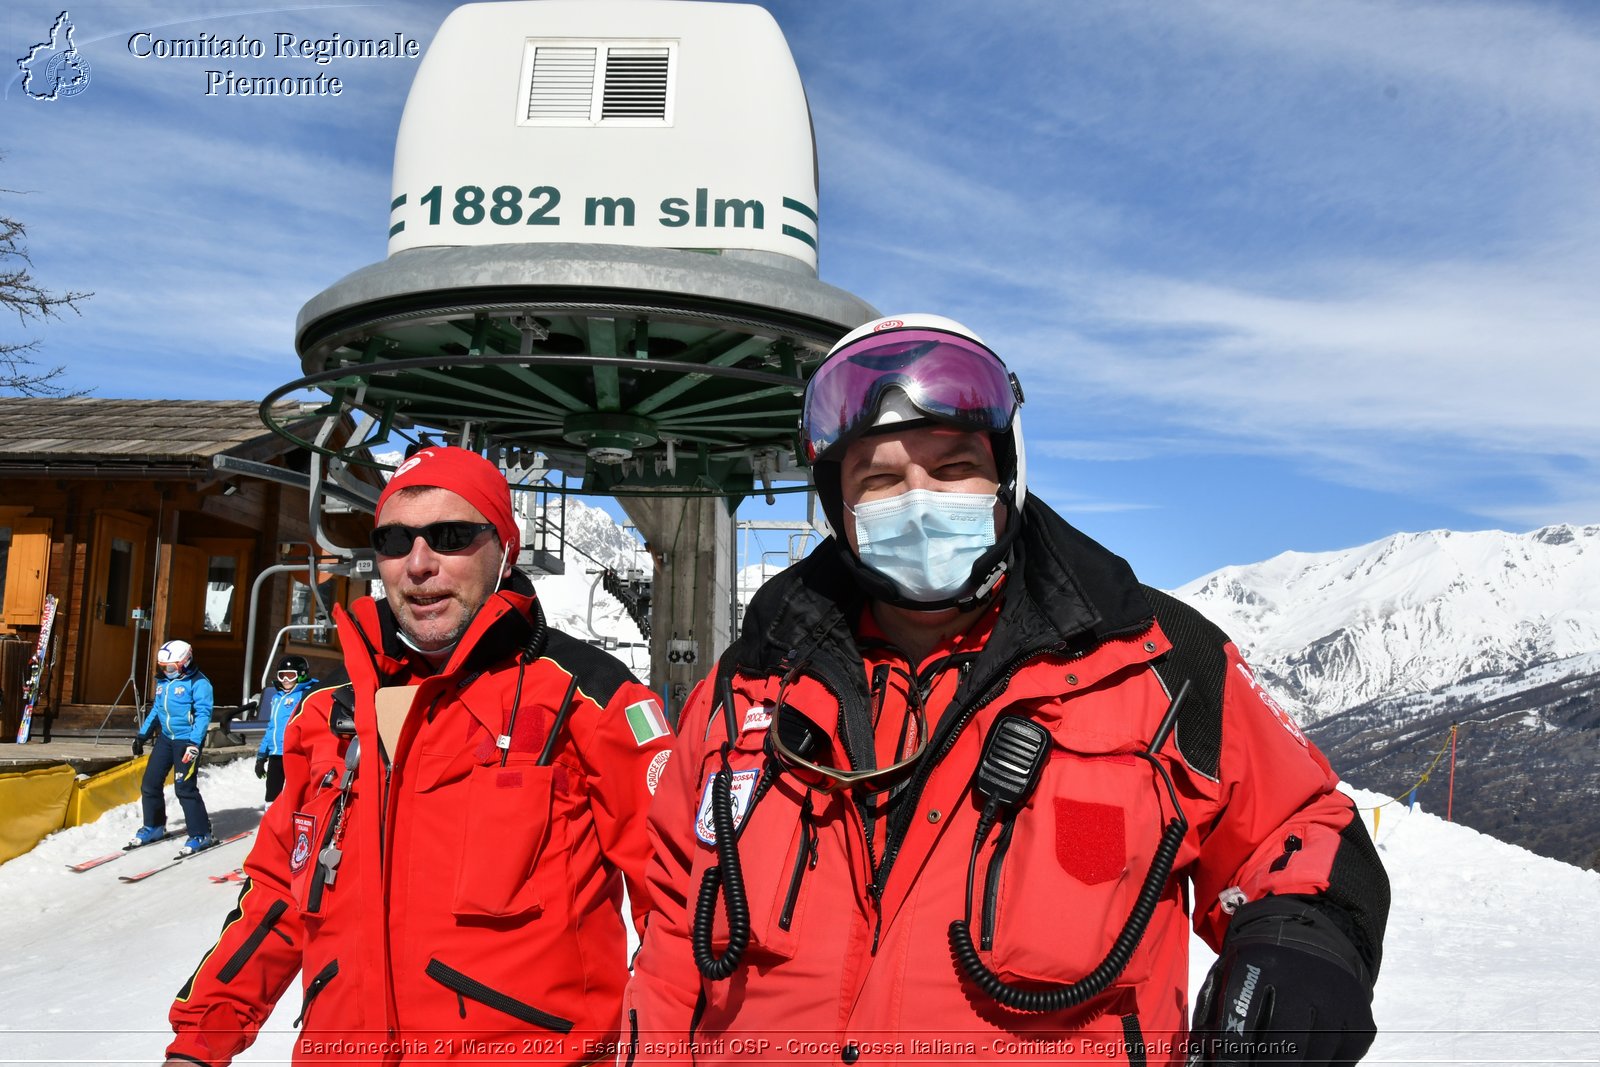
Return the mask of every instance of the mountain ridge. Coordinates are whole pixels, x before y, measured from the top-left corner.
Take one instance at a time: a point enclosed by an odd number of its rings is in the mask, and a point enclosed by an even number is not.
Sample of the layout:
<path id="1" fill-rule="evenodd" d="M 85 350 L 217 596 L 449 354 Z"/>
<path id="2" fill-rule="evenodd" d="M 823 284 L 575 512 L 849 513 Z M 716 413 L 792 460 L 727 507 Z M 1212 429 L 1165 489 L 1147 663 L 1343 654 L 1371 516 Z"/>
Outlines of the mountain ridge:
<path id="1" fill-rule="evenodd" d="M 1362 786 L 1403 796 L 1415 785 L 1418 797 L 1467 825 L 1551 857 L 1600 870 L 1600 693 L 1600 526 L 1560 524 L 1517 535 L 1503 531 L 1402 533 L 1350 549 L 1321 553 L 1284 553 L 1257 564 L 1222 568 L 1173 591 L 1228 631 L 1262 679 L 1287 704 L 1342 777 Z M 1450 764 L 1434 767 L 1444 745 L 1450 749 Z"/>
<path id="2" fill-rule="evenodd" d="M 1306 724 L 1372 700 L 1404 694 L 1421 694 L 1474 677 L 1493 677 L 1600 649 L 1600 526 L 1561 524 L 1518 535 L 1502 531 L 1401 533 L 1350 549 L 1319 553 L 1286 552 L 1260 563 L 1221 568 L 1172 591 L 1227 630 L 1259 673 L 1287 697 Z"/>

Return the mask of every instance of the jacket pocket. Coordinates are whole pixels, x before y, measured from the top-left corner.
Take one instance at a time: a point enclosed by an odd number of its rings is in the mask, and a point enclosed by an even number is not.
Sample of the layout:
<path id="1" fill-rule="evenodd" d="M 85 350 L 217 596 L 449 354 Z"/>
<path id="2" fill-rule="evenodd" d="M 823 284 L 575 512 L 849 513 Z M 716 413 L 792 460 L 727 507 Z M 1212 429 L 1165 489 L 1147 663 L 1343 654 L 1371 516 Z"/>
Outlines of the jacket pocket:
<path id="1" fill-rule="evenodd" d="M 289 862 L 290 890 L 298 907 L 308 915 L 319 914 L 326 887 L 325 874 L 319 863 L 319 857 L 323 849 L 332 842 L 339 813 L 337 805 L 342 792 L 335 787 L 322 790 L 291 815 L 291 836 Z M 356 802 L 352 795 L 350 803 Z"/>
<path id="2" fill-rule="evenodd" d="M 339 969 L 338 960 L 330 960 L 317 974 L 306 987 L 301 1010 L 292 1025 L 299 1027 L 307 1017 L 314 1002 L 338 974 Z"/>
<path id="3" fill-rule="evenodd" d="M 770 787 L 747 817 L 753 824 L 738 835 L 737 857 L 749 918 L 750 938 L 746 961 L 755 956 L 777 959 L 792 959 L 800 943 L 809 888 L 817 881 L 818 828 L 805 792 L 780 778 Z M 691 901 L 698 896 L 706 870 L 720 865 L 718 849 L 699 838 L 690 881 Z M 719 955 L 726 951 L 730 940 L 727 919 L 727 872 L 715 908 L 712 929 L 712 949 Z M 714 773 L 708 770 L 703 784 L 700 822 L 709 827 L 710 784 Z"/>
<path id="4" fill-rule="evenodd" d="M 257 950 L 279 920 L 288 909 L 288 904 L 280 900 L 273 903 L 255 928 L 219 971 L 217 977 L 220 982 L 227 984 L 234 979 Z"/>
<path id="5" fill-rule="evenodd" d="M 427 965 L 426 974 L 456 994 L 461 1018 L 466 1019 L 465 999 L 470 999 L 527 1023 L 560 1033 L 567 1033 L 573 1028 L 574 1022 L 546 1012 L 492 988 L 433 958 Z"/>
<path id="6" fill-rule="evenodd" d="M 1128 920 L 1164 828 L 1151 767 L 1132 754 L 1083 754 L 1055 748 L 1031 804 L 1018 815 L 1005 848 L 996 848 L 984 873 L 985 893 L 983 933 L 992 943 L 991 967 L 1004 978 L 1060 984 L 1080 981 L 1103 961 Z M 1143 941 L 1113 985 L 1135 985 L 1150 975 L 1151 955 Z M 997 879 L 992 868 L 1001 865 Z"/>
<path id="7" fill-rule="evenodd" d="M 473 767 L 467 786 L 464 830 L 452 904 L 455 915 L 499 918 L 539 914 L 545 906 L 534 875 L 551 830 L 552 784 L 557 768 L 535 766 L 529 761 Z M 565 871 L 543 872 L 561 880 Z"/>

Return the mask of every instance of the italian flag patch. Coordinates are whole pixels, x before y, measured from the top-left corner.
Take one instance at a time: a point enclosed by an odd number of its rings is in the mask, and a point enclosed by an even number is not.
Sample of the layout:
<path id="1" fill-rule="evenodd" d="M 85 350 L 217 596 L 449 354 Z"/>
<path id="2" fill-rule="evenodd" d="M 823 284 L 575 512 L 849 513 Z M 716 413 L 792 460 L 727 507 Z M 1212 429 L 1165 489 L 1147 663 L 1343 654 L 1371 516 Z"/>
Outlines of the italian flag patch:
<path id="1" fill-rule="evenodd" d="M 628 706 L 624 711 L 637 745 L 641 746 L 670 733 L 660 704 L 651 698 Z"/>

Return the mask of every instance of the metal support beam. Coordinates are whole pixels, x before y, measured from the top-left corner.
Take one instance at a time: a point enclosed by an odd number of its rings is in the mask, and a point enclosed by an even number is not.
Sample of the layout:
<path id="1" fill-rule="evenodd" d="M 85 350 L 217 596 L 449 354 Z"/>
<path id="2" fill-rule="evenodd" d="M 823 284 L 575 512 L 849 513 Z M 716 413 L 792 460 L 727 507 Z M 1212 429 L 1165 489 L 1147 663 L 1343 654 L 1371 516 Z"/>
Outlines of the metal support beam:
<path id="1" fill-rule="evenodd" d="M 674 720 L 693 685 L 713 667 L 718 656 L 728 647 L 732 634 L 729 579 L 733 558 L 733 521 L 723 500 L 712 498 L 628 498 L 619 501 L 644 538 L 656 566 L 652 587 L 651 684 L 663 697 Z M 694 659 L 685 661 L 683 645 L 692 640 L 696 646 Z"/>

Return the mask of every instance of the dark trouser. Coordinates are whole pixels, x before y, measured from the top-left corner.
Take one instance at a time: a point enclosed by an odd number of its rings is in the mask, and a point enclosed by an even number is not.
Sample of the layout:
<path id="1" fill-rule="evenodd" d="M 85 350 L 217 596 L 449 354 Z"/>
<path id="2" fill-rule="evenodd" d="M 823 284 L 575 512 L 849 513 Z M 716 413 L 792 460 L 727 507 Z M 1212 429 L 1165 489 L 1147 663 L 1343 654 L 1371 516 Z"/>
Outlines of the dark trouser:
<path id="1" fill-rule="evenodd" d="M 166 822 L 164 783 L 166 774 L 177 765 L 189 742 L 172 740 L 163 733 L 158 733 L 151 741 L 149 759 L 142 782 L 143 817 L 145 826 L 164 826 Z M 197 758 L 189 767 L 186 774 L 181 773 L 175 780 L 175 792 L 184 813 L 188 837 L 209 834 L 211 829 L 208 813 L 197 784 L 199 762 Z"/>
<path id="2" fill-rule="evenodd" d="M 267 759 L 266 791 L 265 796 L 266 802 L 270 804 L 280 793 L 284 784 L 283 759 L 282 755 L 269 755 Z"/>

